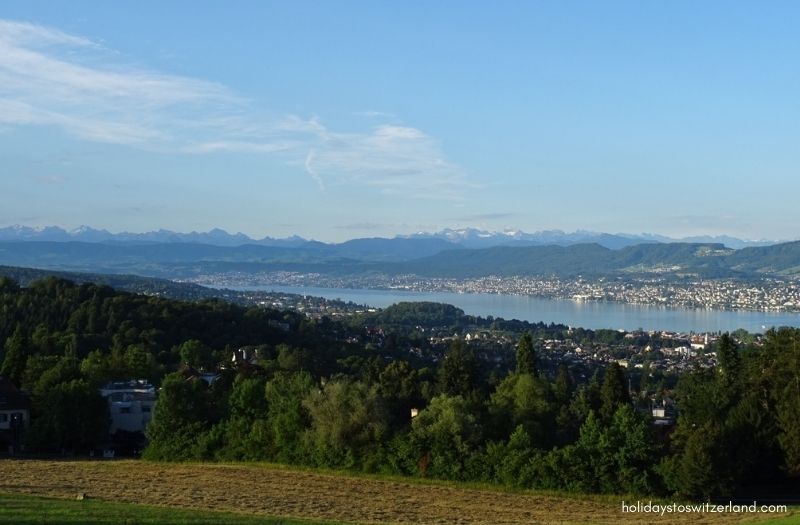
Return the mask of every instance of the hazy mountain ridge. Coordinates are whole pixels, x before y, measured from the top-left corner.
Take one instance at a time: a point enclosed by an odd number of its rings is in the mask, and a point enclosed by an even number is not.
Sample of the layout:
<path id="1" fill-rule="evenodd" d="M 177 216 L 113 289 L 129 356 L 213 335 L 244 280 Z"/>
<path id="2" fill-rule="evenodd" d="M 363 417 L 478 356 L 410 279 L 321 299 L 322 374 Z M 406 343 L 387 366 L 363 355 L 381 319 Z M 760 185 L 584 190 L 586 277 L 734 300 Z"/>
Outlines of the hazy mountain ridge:
<path id="1" fill-rule="evenodd" d="M 224 230 L 215 228 L 207 232 L 196 232 L 182 233 L 163 229 L 141 233 L 122 232 L 118 233 L 112 233 L 104 229 L 97 229 L 87 226 L 82 226 L 73 230 L 69 230 L 56 226 L 50 226 L 38 228 L 19 225 L 13 225 L 0 229 L 0 241 L 23 241 L 80 242 L 155 243 L 186 243 L 205 244 L 223 246 L 238 246 L 246 244 L 256 244 L 266 246 L 281 246 L 294 247 L 310 242 L 300 236 L 292 236 L 281 239 L 266 237 L 259 239 L 254 239 L 242 233 L 231 234 Z"/>
<path id="2" fill-rule="evenodd" d="M 765 247 L 752 247 L 734 250 L 717 243 L 647 243 L 612 249 L 593 243 L 562 246 L 498 246 L 480 249 L 466 249 L 440 239 L 363 239 L 337 245 L 314 243 L 295 248 L 248 245 L 232 247 L 184 243 L 143 244 L 133 245 L 109 243 L 0 241 L 0 264 L 74 271 L 125 273 L 171 278 L 230 272 L 253 273 L 283 271 L 355 276 L 376 273 L 391 275 L 413 274 L 430 277 L 466 278 L 491 275 L 508 276 L 621 276 L 635 274 L 684 275 L 689 274 L 707 277 L 735 277 L 792 276 L 800 274 L 800 241 Z"/>
<path id="3" fill-rule="evenodd" d="M 340 243 L 322 243 L 295 235 L 285 238 L 265 237 L 257 240 L 242 233 L 230 233 L 217 227 L 207 232 L 196 232 L 182 233 L 163 229 L 141 233 L 122 232 L 113 234 L 107 230 L 83 226 L 69 231 L 56 225 L 37 228 L 19 225 L 0 228 L 0 241 L 27 241 L 125 243 L 143 244 L 150 243 L 187 243 L 234 247 L 250 244 L 254 245 L 293 248 L 326 245 L 349 245 L 355 251 L 375 252 L 376 248 L 367 244 L 382 244 L 380 249 L 387 250 L 391 240 L 398 246 L 389 249 L 396 253 L 415 245 L 408 240 L 435 242 L 439 240 L 454 247 L 475 248 L 485 248 L 496 246 L 568 245 L 594 243 L 613 249 L 617 249 L 644 243 L 671 243 L 680 242 L 703 243 L 722 243 L 731 248 L 737 249 L 749 246 L 765 246 L 777 244 L 784 241 L 772 240 L 745 240 L 730 236 L 698 236 L 682 238 L 672 238 L 662 235 L 646 233 L 636 234 L 618 233 L 614 234 L 581 230 L 566 232 L 559 230 L 546 230 L 530 233 L 519 230 L 489 231 L 474 228 L 446 229 L 436 232 L 420 232 L 409 235 L 400 235 L 390 238 L 372 238 L 354 239 Z M 415 252 L 410 256 L 419 256 Z"/>

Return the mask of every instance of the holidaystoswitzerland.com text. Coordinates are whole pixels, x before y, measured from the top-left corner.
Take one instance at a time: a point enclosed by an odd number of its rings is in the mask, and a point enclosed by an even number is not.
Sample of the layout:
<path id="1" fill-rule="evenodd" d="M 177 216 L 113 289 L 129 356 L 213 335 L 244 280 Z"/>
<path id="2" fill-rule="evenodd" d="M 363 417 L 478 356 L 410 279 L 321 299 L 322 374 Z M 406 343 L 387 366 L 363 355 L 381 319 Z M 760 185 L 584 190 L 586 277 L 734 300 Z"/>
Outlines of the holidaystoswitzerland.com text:
<path id="1" fill-rule="evenodd" d="M 672 503 L 666 504 L 655 503 L 650 501 L 644 503 L 640 501 L 629 503 L 622 501 L 622 513 L 640 513 L 657 514 L 661 516 L 674 513 L 782 513 L 788 510 L 786 505 L 759 505 L 755 501 L 751 504 L 747 505 L 730 502 L 724 505 L 711 503 L 683 504 Z"/>

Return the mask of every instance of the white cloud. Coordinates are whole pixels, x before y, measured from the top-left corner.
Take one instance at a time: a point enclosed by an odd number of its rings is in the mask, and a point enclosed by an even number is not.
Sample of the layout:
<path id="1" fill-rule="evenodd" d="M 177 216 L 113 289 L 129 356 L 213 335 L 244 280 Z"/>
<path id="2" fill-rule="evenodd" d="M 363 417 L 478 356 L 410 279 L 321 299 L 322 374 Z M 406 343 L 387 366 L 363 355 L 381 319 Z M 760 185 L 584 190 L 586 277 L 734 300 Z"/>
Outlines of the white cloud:
<path id="1" fill-rule="evenodd" d="M 164 74 L 124 63 L 117 54 L 86 38 L 30 23 L 0 20 L 0 126 L 53 126 L 84 140 L 193 154 L 207 154 L 225 152 L 280 156 L 288 162 L 304 167 L 322 190 L 328 185 L 355 184 L 375 188 L 384 193 L 409 197 L 458 199 L 465 182 L 460 169 L 448 161 L 435 140 L 416 128 L 385 123 L 359 133 L 332 130 L 317 118 L 302 118 L 294 115 L 265 120 L 252 117 L 251 103 L 238 97 L 223 85 L 193 78 Z M 375 118 L 389 115 L 376 112 L 364 112 Z"/>
<path id="2" fill-rule="evenodd" d="M 342 133 L 325 130 L 317 135 L 319 143 L 306 161 L 306 168 L 311 174 L 337 173 L 342 180 L 379 188 L 386 194 L 411 195 L 417 198 L 459 198 L 465 182 L 459 169 L 445 159 L 436 141 L 416 128 L 391 125 L 381 125 L 366 133 Z"/>

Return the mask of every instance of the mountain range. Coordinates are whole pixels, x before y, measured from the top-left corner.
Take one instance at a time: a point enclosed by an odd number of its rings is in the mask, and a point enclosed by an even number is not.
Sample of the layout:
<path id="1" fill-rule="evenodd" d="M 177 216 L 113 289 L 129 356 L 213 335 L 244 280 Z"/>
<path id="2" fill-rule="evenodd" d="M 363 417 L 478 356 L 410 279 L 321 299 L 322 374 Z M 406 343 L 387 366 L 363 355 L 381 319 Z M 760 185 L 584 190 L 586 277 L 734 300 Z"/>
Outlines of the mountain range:
<path id="1" fill-rule="evenodd" d="M 410 235 L 400 235 L 390 239 L 377 238 L 352 240 L 347 243 L 382 242 L 398 239 L 424 239 L 445 241 L 455 248 L 486 248 L 496 246 L 540 246 L 551 245 L 564 246 L 593 243 L 612 249 L 617 249 L 644 243 L 720 243 L 735 249 L 751 246 L 764 246 L 778 244 L 780 240 L 745 240 L 729 236 L 700 236 L 677 238 L 648 233 L 634 234 L 619 233 L 613 234 L 581 230 L 566 232 L 559 230 L 546 230 L 529 233 L 518 230 L 489 231 L 472 228 L 446 229 L 437 232 L 421 232 Z M 163 229 L 141 233 L 122 232 L 113 234 L 107 230 L 83 226 L 70 230 L 56 226 L 36 227 L 13 225 L 0 229 L 0 241 L 33 241 L 109 243 L 188 243 L 235 247 L 249 244 L 253 245 L 292 248 L 323 243 L 296 236 L 282 238 L 264 237 L 257 240 L 242 233 L 230 233 L 218 228 L 205 232 L 181 233 Z"/>
<path id="2" fill-rule="evenodd" d="M 794 277 L 800 275 L 800 241 L 760 247 L 748 247 L 735 250 L 718 243 L 645 243 L 613 249 L 593 243 L 564 246 L 495 246 L 487 248 L 463 248 L 442 239 L 424 238 L 420 239 L 362 239 L 336 244 L 310 242 L 297 247 L 262 246 L 250 244 L 235 247 L 190 243 L 160 243 L 138 244 L 116 243 L 0 241 L 0 264 L 56 270 L 110 273 L 126 273 L 171 279 L 196 277 L 201 275 L 237 273 L 241 275 L 284 271 L 358 278 L 372 274 L 458 278 L 488 276 L 628 277 L 639 275 L 681 278 L 685 276 L 757 278 L 766 277 Z"/>

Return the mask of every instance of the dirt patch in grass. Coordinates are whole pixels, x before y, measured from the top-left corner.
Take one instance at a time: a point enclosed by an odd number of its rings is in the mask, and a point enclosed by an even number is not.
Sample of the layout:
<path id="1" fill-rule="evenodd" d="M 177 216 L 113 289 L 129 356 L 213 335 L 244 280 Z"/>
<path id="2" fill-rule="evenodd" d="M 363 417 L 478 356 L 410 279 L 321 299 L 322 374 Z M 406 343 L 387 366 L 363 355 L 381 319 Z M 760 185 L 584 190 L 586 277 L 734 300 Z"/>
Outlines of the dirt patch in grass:
<path id="1" fill-rule="evenodd" d="M 136 461 L 67 461 L 1 460 L 0 465 L 0 492 L 74 498 L 79 492 L 100 500 L 300 518 L 322 519 L 367 524 L 473 525 L 482 524 L 508 525 L 545 523 L 562 524 L 595 523 L 617 524 L 640 523 L 742 523 L 778 517 L 774 515 L 674 514 L 662 517 L 623 513 L 619 501 L 607 498 L 577 498 L 405 482 L 250 465 L 194 464 L 160 464 Z"/>

